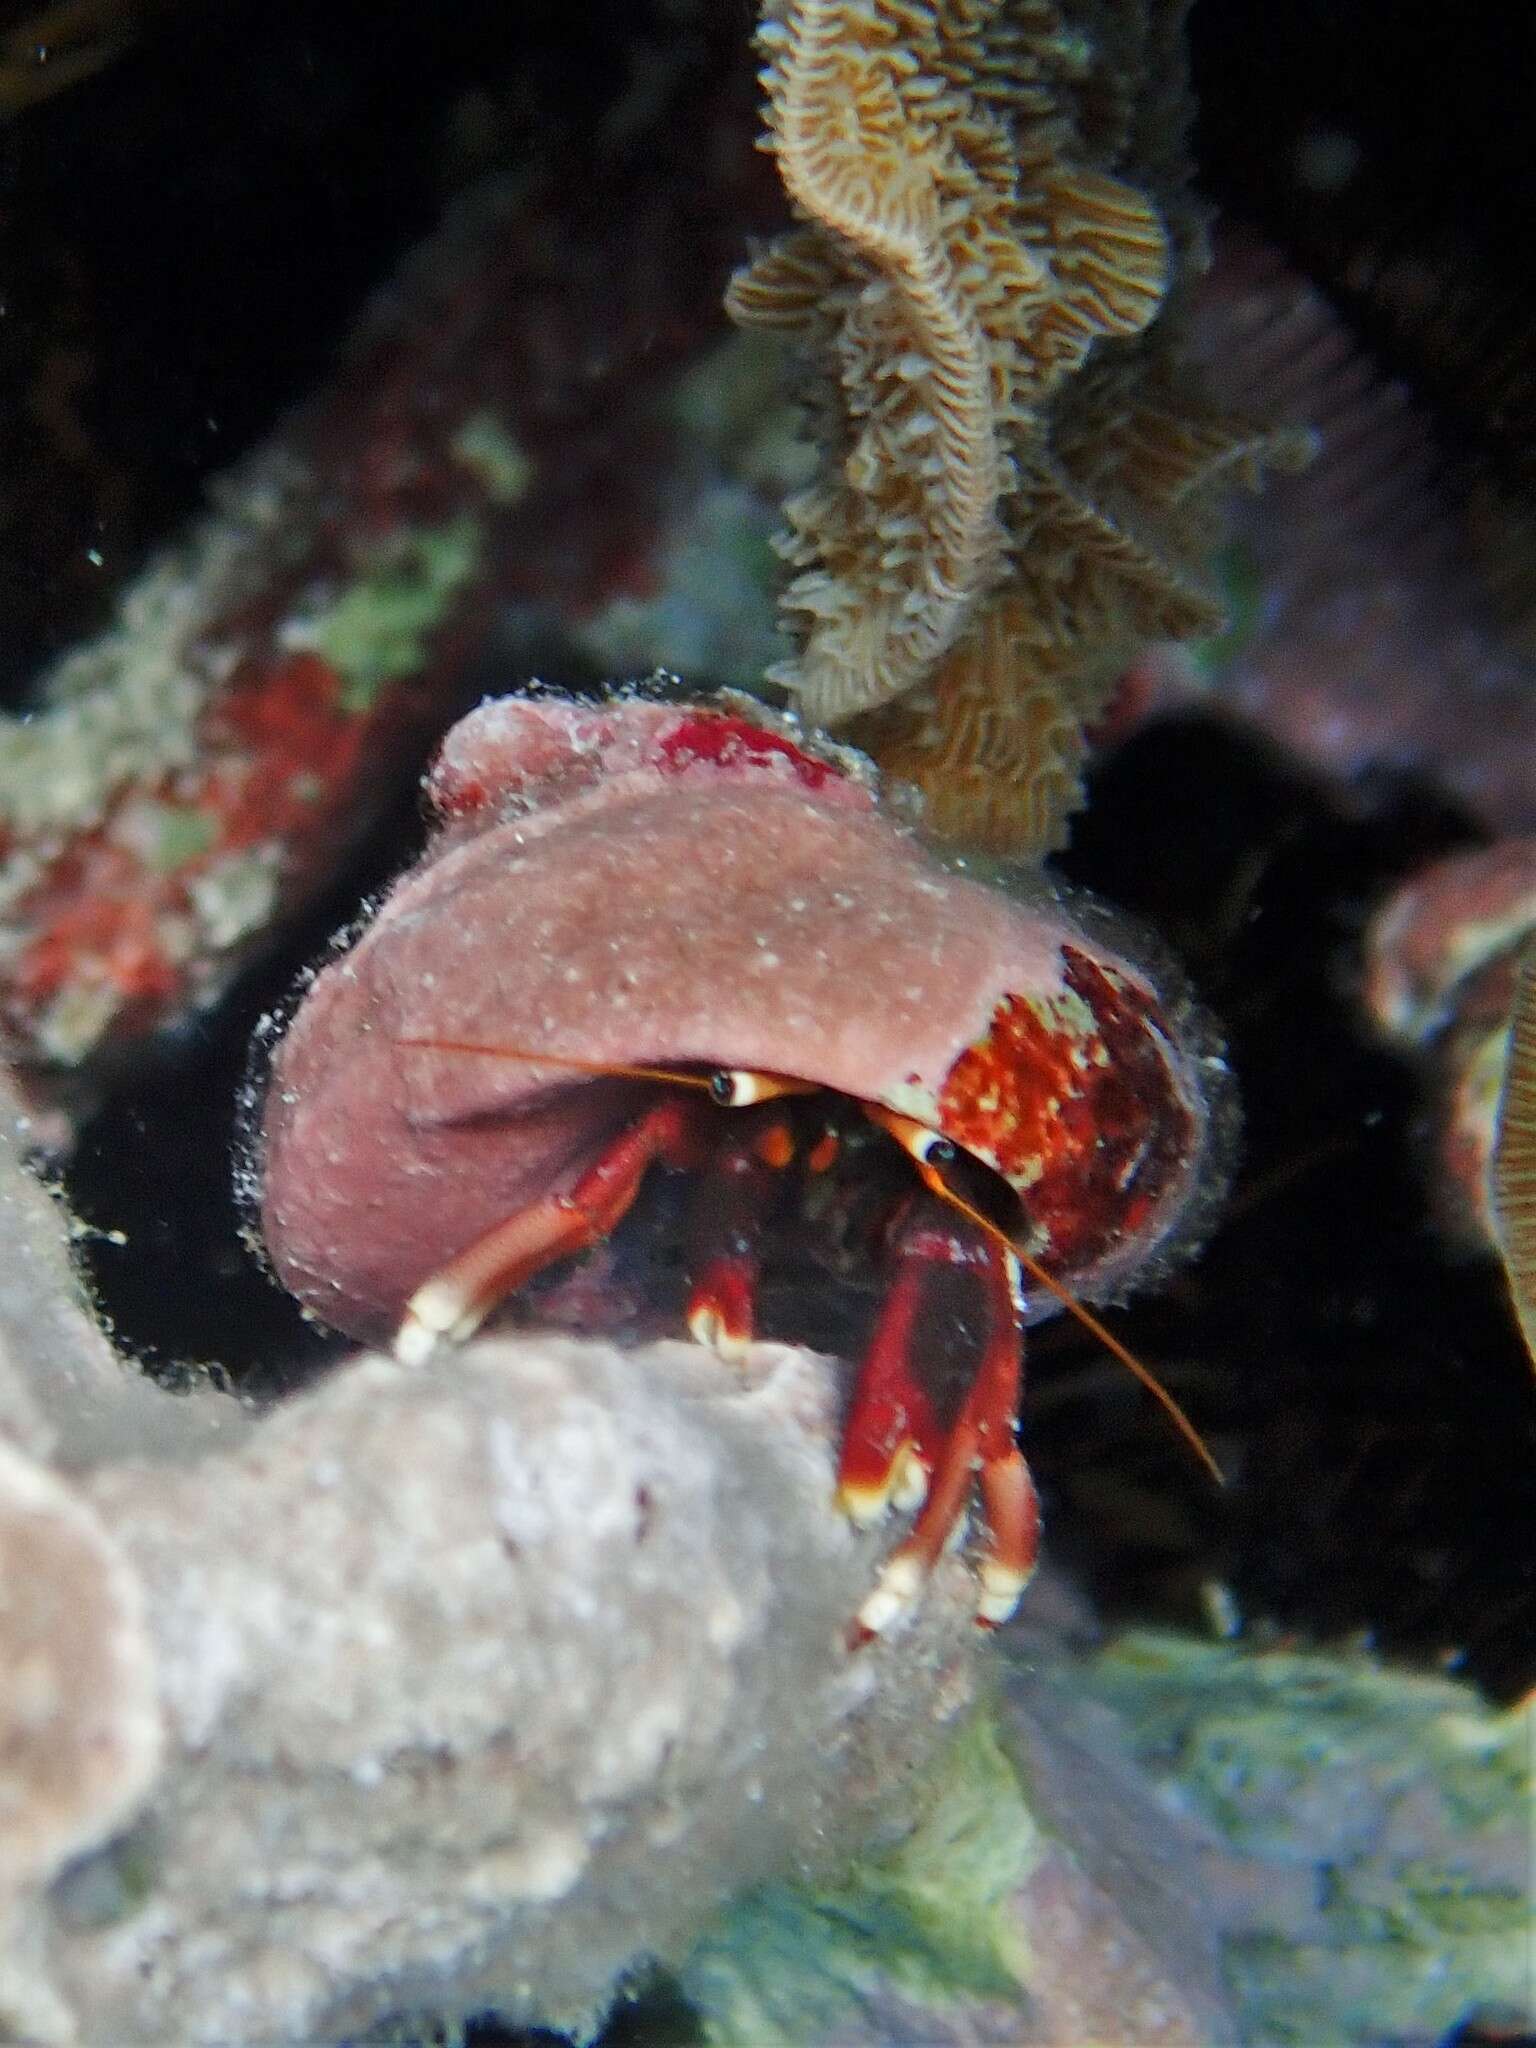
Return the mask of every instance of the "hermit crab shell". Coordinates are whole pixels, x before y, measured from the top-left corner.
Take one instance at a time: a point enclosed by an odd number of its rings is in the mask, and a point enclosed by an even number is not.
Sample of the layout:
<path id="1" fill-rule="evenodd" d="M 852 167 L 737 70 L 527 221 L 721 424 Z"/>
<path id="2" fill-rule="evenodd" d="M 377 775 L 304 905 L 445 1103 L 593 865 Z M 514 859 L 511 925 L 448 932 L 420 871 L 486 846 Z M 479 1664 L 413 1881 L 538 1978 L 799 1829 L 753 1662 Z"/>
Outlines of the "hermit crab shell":
<path id="1" fill-rule="evenodd" d="M 880 811 L 868 765 L 842 750 L 815 746 L 759 709 L 527 697 L 488 702 L 451 732 L 427 786 L 442 826 L 422 862 L 400 880 L 352 948 L 318 973 L 272 1056 L 256 1164 L 261 1231 L 279 1277 L 324 1320 L 368 1340 L 386 1335 L 415 1287 L 507 1214 L 572 1182 L 640 1103 L 647 1084 L 591 1075 L 584 1066 L 694 1063 L 769 1070 L 889 1108 L 958 1139 L 1020 1190 L 1033 1251 L 1083 1292 L 1113 1292 L 1173 1235 L 1209 1162 L 1205 1047 L 1192 1047 L 1146 974 L 1081 929 L 1048 894 L 1026 903 L 937 864 L 915 836 Z M 452 1048 L 503 1045 L 539 1061 Z"/>

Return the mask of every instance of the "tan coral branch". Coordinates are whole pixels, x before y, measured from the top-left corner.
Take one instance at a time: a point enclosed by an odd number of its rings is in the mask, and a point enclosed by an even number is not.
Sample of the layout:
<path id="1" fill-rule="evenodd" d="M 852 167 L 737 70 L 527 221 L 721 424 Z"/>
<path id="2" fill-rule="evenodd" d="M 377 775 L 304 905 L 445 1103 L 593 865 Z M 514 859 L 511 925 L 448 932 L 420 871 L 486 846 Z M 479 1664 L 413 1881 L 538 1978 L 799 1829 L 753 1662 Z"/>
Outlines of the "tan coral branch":
<path id="1" fill-rule="evenodd" d="M 1017 503 L 1029 503 L 1028 540 L 1017 550 L 1015 576 L 983 605 L 975 622 L 913 693 L 856 719 L 848 731 L 887 771 L 923 790 L 928 828 L 942 837 L 1009 854 L 1049 852 L 1064 843 L 1069 818 L 1081 801 L 1081 774 L 1092 728 L 1104 718 L 1119 679 L 1149 640 L 1214 632 L 1224 617 L 1205 568 L 1219 538 L 1220 487 L 1227 478 L 1253 479 L 1261 457 L 1283 461 L 1305 447 L 1229 418 L 1202 417 L 1190 398 L 1162 390 L 1163 375 L 1131 359 L 1084 371 Z"/>
<path id="2" fill-rule="evenodd" d="M 924 405 L 937 481 L 925 507 L 927 531 L 918 602 L 907 604 L 903 592 L 875 606 L 853 632 L 812 634 L 812 648 L 793 678 L 810 717 L 829 722 L 909 686 L 954 642 L 973 596 L 995 573 L 1003 538 L 996 511 L 1004 468 L 992 410 L 988 353 L 979 324 L 963 300 L 942 241 L 938 189 L 932 170 L 902 149 L 902 116 L 888 77 L 862 56 L 840 0 L 801 0 L 784 24 L 765 23 L 761 40 L 775 55 L 768 74 L 776 149 L 787 191 L 802 209 L 840 239 L 893 287 L 917 357 L 914 376 L 903 362 L 893 368 Z M 867 431 L 844 464 L 847 484 L 857 494 L 864 474 L 877 490 L 883 462 Z M 786 605 L 817 615 L 830 588 L 814 569 L 791 585 Z M 729 303 L 738 318 L 749 318 L 764 294 L 741 285 Z M 821 501 L 801 500 L 802 526 L 814 530 Z M 897 540 L 896 522 L 876 518 L 876 537 Z M 889 129 L 884 156 L 871 143 L 880 127 Z"/>
<path id="3" fill-rule="evenodd" d="M 757 257 L 727 295 L 733 317 L 792 338 L 805 360 L 807 413 L 824 462 L 816 482 L 788 503 L 786 616 L 802 648 L 774 673 L 810 719 L 846 723 L 887 769 L 922 788 L 935 831 L 1017 854 L 1060 845 L 1079 787 L 1087 734 L 1123 670 L 1149 640 L 1211 633 L 1223 620 L 1209 574 L 1225 484 L 1297 449 L 1204 404 L 1179 360 L 1183 285 L 1205 260 L 1201 220 L 1185 194 L 1186 101 L 1176 0 L 1086 10 L 1031 0 L 771 0 L 759 40 L 767 53 L 768 139 L 802 224 Z"/>
<path id="4" fill-rule="evenodd" d="M 818 484 L 789 502 L 785 552 L 800 572 L 785 591 L 785 613 L 804 622 L 802 655 L 775 673 L 814 720 L 839 720 L 916 688 L 955 644 L 1007 571 L 1008 503 L 1040 427 L 1039 408 L 1100 336 L 1136 334 L 1158 310 L 1166 281 L 1169 249 L 1155 207 L 1108 172 L 1065 160 L 1070 131 L 1051 78 L 1071 75 L 1080 59 L 1053 8 L 1022 9 L 1000 0 L 972 9 L 790 0 L 763 23 L 770 137 L 789 195 L 811 224 L 784 237 L 735 279 L 726 303 L 736 319 L 796 336 L 814 367 L 809 403 L 828 460 Z"/>

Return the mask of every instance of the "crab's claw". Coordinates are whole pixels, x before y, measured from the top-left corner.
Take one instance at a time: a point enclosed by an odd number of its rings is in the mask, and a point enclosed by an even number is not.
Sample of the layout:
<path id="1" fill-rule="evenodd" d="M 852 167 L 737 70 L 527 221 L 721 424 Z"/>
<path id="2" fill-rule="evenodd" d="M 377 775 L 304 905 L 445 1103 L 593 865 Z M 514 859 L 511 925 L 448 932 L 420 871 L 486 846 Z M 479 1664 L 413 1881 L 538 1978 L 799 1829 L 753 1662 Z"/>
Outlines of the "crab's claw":
<path id="1" fill-rule="evenodd" d="M 497 1307 L 543 1269 L 598 1242 L 614 1228 L 633 1204 L 647 1170 L 659 1160 L 692 1165 L 699 1151 L 699 1106 L 680 1093 L 661 1093 L 634 1123 L 622 1130 L 569 1190 L 549 1195 L 508 1216 L 420 1285 L 409 1299 L 394 1339 L 394 1353 L 404 1364 L 425 1364 L 440 1342 L 465 1342 Z"/>

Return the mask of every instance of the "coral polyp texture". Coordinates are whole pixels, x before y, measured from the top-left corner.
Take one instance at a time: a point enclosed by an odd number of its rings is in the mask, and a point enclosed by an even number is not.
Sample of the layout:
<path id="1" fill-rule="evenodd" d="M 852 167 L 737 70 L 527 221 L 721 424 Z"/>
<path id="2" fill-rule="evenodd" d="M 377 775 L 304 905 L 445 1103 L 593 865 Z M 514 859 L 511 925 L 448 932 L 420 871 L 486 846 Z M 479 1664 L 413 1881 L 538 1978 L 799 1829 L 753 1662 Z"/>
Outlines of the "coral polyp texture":
<path id="1" fill-rule="evenodd" d="M 621 696 L 595 705 L 541 695 L 488 702 L 451 732 L 429 785 L 444 828 L 349 951 L 319 974 L 274 1052 L 252 1192 L 278 1276 L 328 1322 L 415 1358 L 440 1338 L 460 1338 L 546 1267 L 609 1236 L 653 1163 L 696 1171 L 688 1327 L 731 1349 L 753 1335 L 766 1226 L 815 1183 L 848 1219 L 876 1202 L 877 1223 L 829 1233 L 882 1274 L 883 1291 L 846 1425 L 839 1491 L 858 1519 L 920 1506 L 860 1619 L 881 1628 L 916 1594 L 963 1513 L 974 1470 L 985 1513 L 979 1615 L 1004 1619 L 1033 1569 L 1039 1511 L 1014 1439 L 1023 1328 L 1073 1294 L 1114 1295 L 1179 1239 L 1220 1178 L 1219 1062 L 1187 1008 L 1042 888 L 1024 901 L 945 869 L 879 808 L 867 763 L 804 738 L 745 699 L 694 707 Z"/>
<path id="2" fill-rule="evenodd" d="M 1198 224 L 1183 189 L 1181 10 L 1157 5 L 1085 21 L 1040 0 L 961 7 L 868 0 L 785 0 L 768 8 L 758 39 L 767 56 L 768 142 L 801 222 L 734 279 L 726 303 L 735 319 L 788 336 L 800 350 L 821 474 L 788 504 L 786 616 L 802 646 L 775 674 L 813 721 L 845 722 L 887 768 L 924 789 L 933 830 L 1021 853 L 1050 849 L 1076 801 L 1085 737 L 1131 655 L 1149 639 L 1208 632 L 1223 616 L 1207 563 L 1220 531 L 1218 485 L 1288 445 L 1205 405 L 1176 363 L 1178 280 L 1204 260 Z"/>
<path id="3" fill-rule="evenodd" d="M 1454 1237 L 1474 1246 L 1501 1248 L 1489 1201 L 1489 1166 L 1520 946 L 1536 923 L 1536 692 L 1529 651 L 1504 617 L 1481 550 L 1480 511 L 1413 394 L 1387 377 L 1324 296 L 1261 242 L 1229 232 L 1199 296 L 1192 325 L 1198 352 L 1223 400 L 1239 407 L 1266 395 L 1280 411 L 1314 421 L 1320 449 L 1304 475 L 1278 480 L 1262 507 L 1235 520 L 1224 569 L 1234 600 L 1234 630 L 1203 649 L 1158 649 L 1123 693 L 1120 730 L 1154 710 L 1198 704 L 1251 727 L 1328 787 L 1334 801 L 1349 812 L 1369 812 L 1385 793 L 1416 783 L 1454 804 L 1488 844 L 1457 848 L 1402 880 L 1372 913 L 1364 938 L 1361 995 L 1373 1025 L 1422 1069 L 1434 1128 L 1436 1209 Z"/>

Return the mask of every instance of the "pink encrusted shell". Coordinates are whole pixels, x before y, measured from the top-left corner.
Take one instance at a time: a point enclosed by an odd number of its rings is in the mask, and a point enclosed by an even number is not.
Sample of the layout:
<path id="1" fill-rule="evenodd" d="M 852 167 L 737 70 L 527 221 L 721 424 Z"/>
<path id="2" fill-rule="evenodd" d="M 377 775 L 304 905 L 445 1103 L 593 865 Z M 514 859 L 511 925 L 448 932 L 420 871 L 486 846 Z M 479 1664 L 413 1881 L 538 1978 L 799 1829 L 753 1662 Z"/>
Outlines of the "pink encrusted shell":
<path id="1" fill-rule="evenodd" d="M 1044 1216 L 1054 1188 L 1061 1225 L 1041 1225 L 1033 1248 L 1081 1288 L 1117 1288 L 1175 1229 L 1208 1148 L 1202 1050 L 1187 1051 L 1146 974 L 1084 932 L 1051 897 L 1025 903 L 943 867 L 877 806 L 873 774 L 859 756 L 815 743 L 745 700 L 700 707 L 622 697 L 595 704 L 534 695 L 487 702 L 449 733 L 427 786 L 443 827 L 350 950 L 319 973 L 274 1052 L 258 1161 L 261 1229 L 279 1277 L 322 1318 L 365 1339 L 384 1336 L 416 1285 L 507 1214 L 573 1180 L 631 1112 L 647 1084 L 576 1072 L 558 1061 L 727 1065 L 790 1075 L 944 1129 L 1003 1171 Z M 549 1066 L 402 1043 L 423 1037 L 550 1053 Z M 1054 1151 L 1071 1140 L 1071 1187 Z"/>

